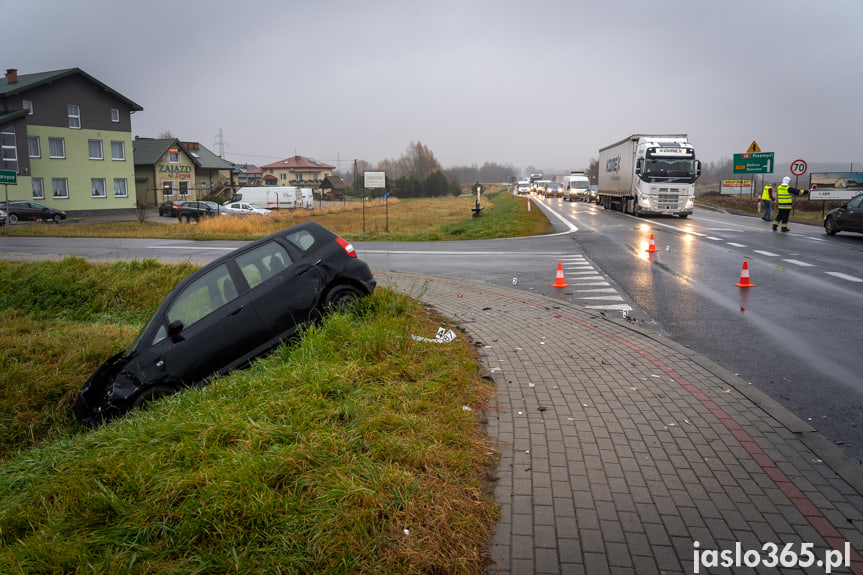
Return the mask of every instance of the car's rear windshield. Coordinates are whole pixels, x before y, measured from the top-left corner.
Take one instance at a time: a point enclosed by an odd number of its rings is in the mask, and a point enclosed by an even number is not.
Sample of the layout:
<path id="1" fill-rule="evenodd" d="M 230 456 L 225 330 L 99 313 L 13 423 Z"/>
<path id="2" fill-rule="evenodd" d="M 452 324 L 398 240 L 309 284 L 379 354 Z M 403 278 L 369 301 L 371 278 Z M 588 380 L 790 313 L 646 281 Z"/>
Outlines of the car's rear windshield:
<path id="1" fill-rule="evenodd" d="M 307 230 L 300 230 L 287 235 L 286 239 L 303 251 L 306 251 L 313 246 L 316 240 L 313 234 Z"/>

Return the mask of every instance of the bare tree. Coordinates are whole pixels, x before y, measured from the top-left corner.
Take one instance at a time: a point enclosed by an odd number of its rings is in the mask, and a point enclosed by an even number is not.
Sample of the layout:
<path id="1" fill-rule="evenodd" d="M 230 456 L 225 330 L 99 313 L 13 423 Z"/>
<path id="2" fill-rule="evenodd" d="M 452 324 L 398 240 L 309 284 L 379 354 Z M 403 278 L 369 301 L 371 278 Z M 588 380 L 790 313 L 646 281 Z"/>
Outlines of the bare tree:
<path id="1" fill-rule="evenodd" d="M 441 166 L 429 148 L 420 142 L 412 143 L 407 147 L 405 155 L 398 160 L 401 163 L 402 175 L 413 176 L 422 181 L 429 177 L 434 170 L 441 170 Z"/>

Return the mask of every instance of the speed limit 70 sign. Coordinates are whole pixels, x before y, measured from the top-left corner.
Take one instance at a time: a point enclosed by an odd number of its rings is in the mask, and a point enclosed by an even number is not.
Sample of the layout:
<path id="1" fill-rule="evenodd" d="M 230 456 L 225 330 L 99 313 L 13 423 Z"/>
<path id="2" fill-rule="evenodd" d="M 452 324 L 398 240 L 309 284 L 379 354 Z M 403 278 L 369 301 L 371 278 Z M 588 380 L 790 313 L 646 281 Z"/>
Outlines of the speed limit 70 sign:
<path id="1" fill-rule="evenodd" d="M 791 173 L 796 176 L 799 176 L 805 174 L 807 170 L 807 164 L 803 159 L 798 159 L 791 163 Z"/>

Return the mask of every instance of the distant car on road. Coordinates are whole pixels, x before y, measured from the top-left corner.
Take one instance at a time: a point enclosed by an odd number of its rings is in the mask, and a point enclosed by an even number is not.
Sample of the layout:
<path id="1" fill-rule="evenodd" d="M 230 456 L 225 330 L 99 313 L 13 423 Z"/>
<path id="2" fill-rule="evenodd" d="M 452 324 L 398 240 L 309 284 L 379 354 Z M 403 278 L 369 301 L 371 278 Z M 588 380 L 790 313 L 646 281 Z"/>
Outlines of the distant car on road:
<path id="1" fill-rule="evenodd" d="M 51 221 L 57 223 L 67 218 L 66 212 L 34 201 L 12 201 L 6 202 L 0 202 L 0 222 L 5 222 L 8 217 L 8 222 L 13 224 L 19 221 Z"/>
<path id="2" fill-rule="evenodd" d="M 563 197 L 563 184 L 558 182 L 549 182 L 545 184 L 544 193 L 545 197 Z"/>
<path id="3" fill-rule="evenodd" d="M 863 234 L 863 193 L 861 193 L 827 213 L 824 220 L 824 228 L 826 233 L 831 236 L 841 231 L 859 232 Z"/>
<path id="4" fill-rule="evenodd" d="M 262 207 L 254 203 L 240 202 L 230 202 L 223 204 L 223 215 L 271 215 L 271 210 Z"/>
<path id="5" fill-rule="evenodd" d="M 305 222 L 248 244 L 202 267 L 174 287 L 128 349 L 108 359 L 93 373 L 80 390 L 74 406 L 76 418 L 86 425 L 92 425 L 187 387 L 204 383 L 214 376 L 245 367 L 252 359 L 268 352 L 303 326 L 317 321 L 331 308 L 341 309 L 372 293 L 377 284 L 367 264 L 358 258 L 352 245 L 315 222 Z"/>
<path id="6" fill-rule="evenodd" d="M 597 198 L 598 189 L 598 185 L 590 185 L 589 188 L 589 193 L 587 199 L 588 202 L 596 202 Z"/>
<path id="7" fill-rule="evenodd" d="M 170 217 L 177 217 L 178 208 L 185 200 L 166 200 L 159 206 L 158 210 L 159 216 Z"/>
<path id="8" fill-rule="evenodd" d="M 192 222 L 199 223 L 201 218 L 217 216 L 224 210 L 218 203 L 211 201 L 185 201 L 177 208 L 177 216 L 180 221 L 184 223 L 188 223 Z"/>

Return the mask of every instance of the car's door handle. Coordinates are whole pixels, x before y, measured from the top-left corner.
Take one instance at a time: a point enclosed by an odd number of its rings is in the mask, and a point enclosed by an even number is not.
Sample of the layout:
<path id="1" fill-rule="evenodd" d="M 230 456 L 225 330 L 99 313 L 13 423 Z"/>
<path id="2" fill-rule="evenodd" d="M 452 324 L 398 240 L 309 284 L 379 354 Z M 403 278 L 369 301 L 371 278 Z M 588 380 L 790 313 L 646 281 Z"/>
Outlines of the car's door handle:
<path id="1" fill-rule="evenodd" d="M 244 306 L 242 305 L 240 305 L 237 309 L 229 313 L 229 316 L 233 316 L 238 314 L 243 310 Z"/>

